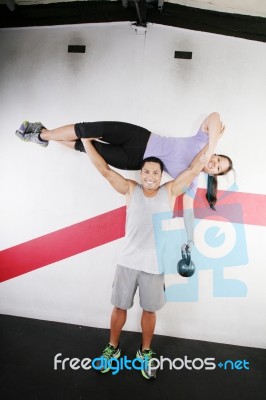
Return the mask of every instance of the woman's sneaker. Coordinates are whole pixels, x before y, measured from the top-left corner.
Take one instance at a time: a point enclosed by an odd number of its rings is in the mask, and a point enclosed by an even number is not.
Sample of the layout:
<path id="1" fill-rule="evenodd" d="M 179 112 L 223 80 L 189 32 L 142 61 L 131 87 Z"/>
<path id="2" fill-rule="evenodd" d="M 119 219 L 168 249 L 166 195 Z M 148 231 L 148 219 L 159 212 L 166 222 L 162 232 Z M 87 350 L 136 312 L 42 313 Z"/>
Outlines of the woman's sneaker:
<path id="1" fill-rule="evenodd" d="M 143 367 L 141 370 L 141 372 L 144 378 L 149 379 L 155 379 L 156 377 L 156 373 L 157 367 L 153 361 L 155 353 L 151 349 L 143 350 L 139 349 L 137 352 L 136 357 L 143 360 Z"/>
<path id="2" fill-rule="evenodd" d="M 23 122 L 19 128 L 18 131 L 22 134 L 26 133 L 27 129 L 28 128 L 30 123 L 27 121 L 23 121 Z"/>
<path id="3" fill-rule="evenodd" d="M 118 345 L 116 348 L 109 343 L 104 350 L 102 354 L 96 362 L 95 364 L 97 371 L 98 369 L 101 373 L 105 373 L 109 371 L 111 367 L 112 361 L 112 359 L 116 358 L 117 359 L 119 358 L 121 354 L 121 350 Z"/>
<path id="4" fill-rule="evenodd" d="M 21 140 L 29 142 L 33 142 L 42 146 L 43 147 L 47 147 L 49 142 L 41 139 L 40 134 L 43 128 L 45 129 L 45 128 L 42 123 L 38 122 L 31 123 L 28 121 L 24 121 L 19 128 L 15 133 Z"/>

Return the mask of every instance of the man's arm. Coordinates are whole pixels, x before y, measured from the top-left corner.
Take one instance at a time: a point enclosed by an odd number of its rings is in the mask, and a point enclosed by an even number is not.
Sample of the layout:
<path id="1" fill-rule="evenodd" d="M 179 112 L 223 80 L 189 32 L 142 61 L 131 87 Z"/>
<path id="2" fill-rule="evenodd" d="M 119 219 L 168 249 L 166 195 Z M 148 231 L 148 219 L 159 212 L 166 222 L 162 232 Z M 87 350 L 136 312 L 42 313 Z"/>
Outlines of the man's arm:
<path id="1" fill-rule="evenodd" d="M 204 167 L 204 163 L 202 161 L 202 157 L 203 155 L 206 151 L 208 145 L 206 145 L 197 155 L 193 160 L 189 168 L 181 173 L 176 179 L 169 182 L 165 185 L 169 193 L 172 198 L 173 199 L 183 193 L 185 193 L 188 188 L 191 184 L 195 177 L 197 177 Z"/>
<path id="2" fill-rule="evenodd" d="M 183 200 L 183 215 L 185 227 L 187 235 L 187 242 L 182 246 L 182 250 L 191 252 L 194 244 L 194 208 L 193 210 L 194 203 L 194 199 L 190 195 L 185 193 L 188 188 L 191 184 L 194 179 L 201 172 L 205 165 L 202 160 L 203 155 L 206 150 L 208 146 L 207 144 L 197 155 L 193 160 L 190 167 L 181 174 L 174 180 L 166 184 L 168 191 L 172 208 L 174 208 L 175 200 L 178 195 L 184 193 Z"/>
<path id="3" fill-rule="evenodd" d="M 188 250 L 191 252 L 194 245 L 194 226 L 195 222 L 194 215 L 194 198 L 193 198 L 185 193 L 183 196 L 183 216 L 185 228 L 187 236 L 187 243 L 183 245 L 183 249 L 185 252 L 185 247 L 188 246 Z"/>
<path id="4" fill-rule="evenodd" d="M 135 182 L 124 178 L 123 176 L 112 170 L 106 162 L 96 150 L 92 144 L 92 140 L 96 140 L 93 138 L 85 138 L 81 140 L 87 154 L 93 164 L 100 173 L 112 186 L 117 192 L 126 196 L 130 194 L 131 187 L 135 185 Z"/>

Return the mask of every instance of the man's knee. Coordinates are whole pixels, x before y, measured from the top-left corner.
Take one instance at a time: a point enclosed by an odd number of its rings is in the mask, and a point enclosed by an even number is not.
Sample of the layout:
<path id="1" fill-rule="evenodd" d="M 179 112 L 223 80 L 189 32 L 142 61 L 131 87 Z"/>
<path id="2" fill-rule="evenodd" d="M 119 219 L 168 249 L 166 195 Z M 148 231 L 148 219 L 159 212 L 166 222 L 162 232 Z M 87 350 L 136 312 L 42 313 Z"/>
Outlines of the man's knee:
<path id="1" fill-rule="evenodd" d="M 114 309 L 114 312 L 119 313 L 125 313 L 127 310 L 117 307 L 114 307 L 113 311 Z"/>
<path id="2" fill-rule="evenodd" d="M 147 315 L 148 316 L 155 316 L 156 314 L 156 312 L 154 311 L 148 311 L 143 309 L 143 314 Z"/>

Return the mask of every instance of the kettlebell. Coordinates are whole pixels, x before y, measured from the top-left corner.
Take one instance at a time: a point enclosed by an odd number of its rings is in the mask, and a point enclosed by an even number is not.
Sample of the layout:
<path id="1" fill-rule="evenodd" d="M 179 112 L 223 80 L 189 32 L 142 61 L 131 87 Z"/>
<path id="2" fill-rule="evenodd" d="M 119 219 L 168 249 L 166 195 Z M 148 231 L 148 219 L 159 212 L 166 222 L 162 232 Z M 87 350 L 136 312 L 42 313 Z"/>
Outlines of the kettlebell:
<path id="1" fill-rule="evenodd" d="M 192 260 L 191 259 L 191 254 L 187 249 L 188 249 L 188 245 L 186 248 L 186 252 L 181 249 L 181 252 L 182 258 L 177 264 L 177 270 L 179 274 L 183 277 L 190 277 L 194 274 L 195 270 L 195 266 Z"/>

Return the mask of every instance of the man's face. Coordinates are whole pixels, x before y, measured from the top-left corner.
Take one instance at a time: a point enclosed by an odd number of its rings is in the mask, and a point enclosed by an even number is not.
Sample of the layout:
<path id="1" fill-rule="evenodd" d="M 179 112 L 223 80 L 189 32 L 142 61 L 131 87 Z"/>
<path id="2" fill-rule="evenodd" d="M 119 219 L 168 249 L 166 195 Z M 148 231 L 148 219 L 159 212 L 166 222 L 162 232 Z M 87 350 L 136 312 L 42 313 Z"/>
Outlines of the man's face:
<path id="1" fill-rule="evenodd" d="M 145 162 L 140 174 L 141 178 L 141 183 L 144 188 L 148 190 L 155 190 L 159 188 L 162 176 L 162 174 L 159 163 L 153 162 Z"/>

